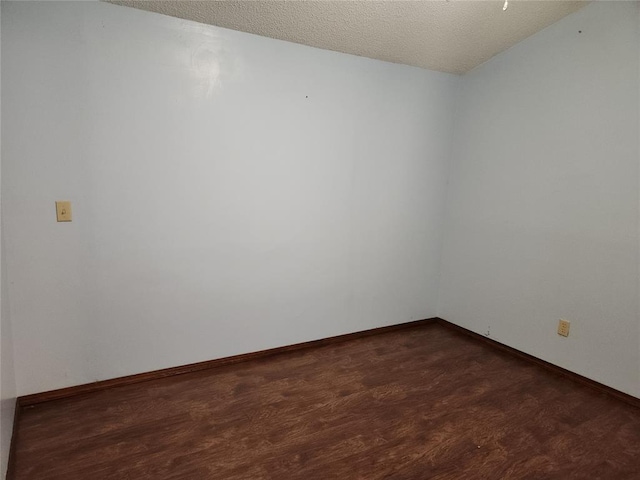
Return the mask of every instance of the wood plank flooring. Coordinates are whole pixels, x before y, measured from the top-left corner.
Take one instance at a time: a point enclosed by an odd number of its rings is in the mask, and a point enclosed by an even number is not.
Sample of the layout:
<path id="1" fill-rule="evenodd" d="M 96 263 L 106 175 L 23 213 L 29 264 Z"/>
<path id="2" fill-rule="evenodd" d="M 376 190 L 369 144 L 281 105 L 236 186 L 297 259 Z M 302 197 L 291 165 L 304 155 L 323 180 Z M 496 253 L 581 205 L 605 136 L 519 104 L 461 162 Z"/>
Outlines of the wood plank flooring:
<path id="1" fill-rule="evenodd" d="M 224 367 L 136 384 L 23 408 L 18 427 L 15 480 L 212 479 L 305 479 L 419 480 L 428 479 L 640 479 L 640 409 L 536 367 L 442 326 L 432 324 Z"/>

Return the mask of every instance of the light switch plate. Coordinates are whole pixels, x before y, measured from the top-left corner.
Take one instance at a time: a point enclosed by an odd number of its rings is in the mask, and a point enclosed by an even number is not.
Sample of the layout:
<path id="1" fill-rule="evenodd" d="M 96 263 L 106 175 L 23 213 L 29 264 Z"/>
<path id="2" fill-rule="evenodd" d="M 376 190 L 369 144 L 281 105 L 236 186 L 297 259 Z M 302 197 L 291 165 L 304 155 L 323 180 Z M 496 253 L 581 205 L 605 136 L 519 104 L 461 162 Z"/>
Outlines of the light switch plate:
<path id="1" fill-rule="evenodd" d="M 72 220 L 71 201 L 56 201 L 56 206 L 57 222 L 71 222 Z"/>

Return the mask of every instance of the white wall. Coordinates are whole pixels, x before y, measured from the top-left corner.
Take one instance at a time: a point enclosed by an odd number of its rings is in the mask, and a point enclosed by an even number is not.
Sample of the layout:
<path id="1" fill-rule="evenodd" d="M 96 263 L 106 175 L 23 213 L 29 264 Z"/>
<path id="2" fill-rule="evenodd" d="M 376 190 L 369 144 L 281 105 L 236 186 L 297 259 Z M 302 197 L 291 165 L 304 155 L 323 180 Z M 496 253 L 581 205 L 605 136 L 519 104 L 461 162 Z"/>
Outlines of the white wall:
<path id="1" fill-rule="evenodd" d="M 639 27 L 638 2 L 596 2 L 517 45 L 466 75 L 461 83 L 460 106 L 456 116 L 447 208 L 439 314 L 452 322 L 630 394 L 640 396 L 639 294 L 639 109 Z M 571 335 L 564 339 L 555 333 L 559 317 L 571 320 Z"/>
<path id="2" fill-rule="evenodd" d="M 106 4 L 69 2 L 19 3 L 3 2 L 2 143 L 7 263 L 18 391 L 20 395 L 435 316 L 446 176 L 457 77 L 301 46 Z M 72 200 L 74 221 L 68 224 L 54 222 L 54 200 Z"/>
<path id="3" fill-rule="evenodd" d="M 4 478 L 7 470 L 13 423 L 16 395 L 15 374 L 13 360 L 13 350 L 11 324 L 8 312 L 8 299 L 6 293 L 7 281 L 6 276 L 4 244 L 4 231 L 0 220 L 0 478 Z M 1 13 L 2 9 L 0 7 L 0 26 L 1 24 Z M 0 112 L 1 110 L 1 97 L 0 99 Z M 0 28 L 0 39 L 1 37 L 1 26 Z"/>

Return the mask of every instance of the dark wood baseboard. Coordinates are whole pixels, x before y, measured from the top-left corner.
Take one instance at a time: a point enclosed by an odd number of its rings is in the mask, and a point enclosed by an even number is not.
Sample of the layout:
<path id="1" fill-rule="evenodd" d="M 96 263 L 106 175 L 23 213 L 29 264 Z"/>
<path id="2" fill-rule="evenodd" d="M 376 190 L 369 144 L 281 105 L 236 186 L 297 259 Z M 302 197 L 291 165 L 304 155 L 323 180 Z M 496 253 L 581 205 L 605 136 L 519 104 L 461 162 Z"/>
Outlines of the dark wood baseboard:
<path id="1" fill-rule="evenodd" d="M 44 402 L 61 399 L 126 385 L 230 365 L 252 360 L 262 359 L 281 354 L 355 339 L 410 328 L 415 328 L 430 324 L 437 323 L 445 327 L 456 331 L 492 347 L 532 363 L 549 371 L 617 398 L 640 409 L 640 399 L 550 363 L 440 318 L 430 318 L 346 334 L 259 351 L 158 370 L 70 387 L 24 396 L 17 398 L 15 424 L 17 423 L 20 408 Z"/>
<path id="2" fill-rule="evenodd" d="M 538 366 L 552 373 L 559 375 L 608 395 L 612 396 L 622 401 L 635 407 L 640 408 L 640 399 L 573 372 L 508 346 L 497 341 L 459 326 L 440 318 L 436 319 L 440 325 L 463 334 L 494 348 Z"/>
<path id="3" fill-rule="evenodd" d="M 18 397 L 17 408 L 21 408 L 36 404 L 90 393 L 116 387 L 205 370 L 252 360 L 262 359 L 290 352 L 312 348 L 394 331 L 419 327 L 429 324 L 434 324 L 439 320 L 436 318 L 430 318 L 346 334 L 259 351 L 174 367 L 101 381 Z"/>
<path id="4" fill-rule="evenodd" d="M 16 398 L 15 405 L 12 433 L 10 443 L 6 476 L 6 480 L 12 480 L 15 475 L 15 451 L 17 443 L 18 431 L 18 427 L 20 412 L 20 408 L 18 400 Z"/>

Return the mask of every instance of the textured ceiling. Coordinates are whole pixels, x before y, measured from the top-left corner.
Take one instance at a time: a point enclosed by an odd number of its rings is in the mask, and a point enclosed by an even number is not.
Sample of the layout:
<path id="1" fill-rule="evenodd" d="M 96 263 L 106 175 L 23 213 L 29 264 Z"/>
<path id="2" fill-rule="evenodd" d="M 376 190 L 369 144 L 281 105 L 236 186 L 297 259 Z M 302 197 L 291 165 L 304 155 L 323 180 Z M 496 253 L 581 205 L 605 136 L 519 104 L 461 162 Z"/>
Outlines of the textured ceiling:
<path id="1" fill-rule="evenodd" d="M 542 1 L 510 0 L 508 10 L 502 11 L 503 0 L 379 1 L 293 1 L 271 0 L 254 1 L 152 0 L 112 0 L 111 3 L 128 6 L 204 23 L 326 49 L 452 73 L 464 73 L 525 38 L 584 6 L 589 2 L 553 0 Z"/>

